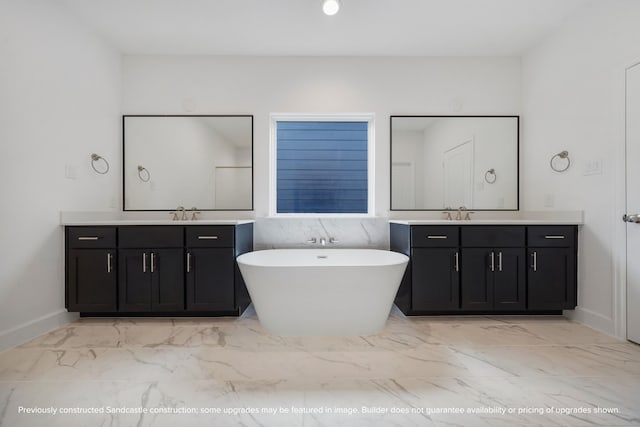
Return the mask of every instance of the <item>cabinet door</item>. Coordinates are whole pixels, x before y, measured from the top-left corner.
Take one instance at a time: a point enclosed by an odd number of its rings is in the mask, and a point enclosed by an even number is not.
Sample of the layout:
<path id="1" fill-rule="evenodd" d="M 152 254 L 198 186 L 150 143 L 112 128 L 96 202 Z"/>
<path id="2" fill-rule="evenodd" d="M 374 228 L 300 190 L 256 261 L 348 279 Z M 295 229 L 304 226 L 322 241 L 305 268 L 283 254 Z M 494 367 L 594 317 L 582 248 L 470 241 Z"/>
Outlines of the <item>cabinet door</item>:
<path id="1" fill-rule="evenodd" d="M 530 248 L 528 252 L 529 267 L 528 272 L 528 309 L 533 310 L 555 310 L 575 308 L 576 303 L 575 286 L 575 260 L 573 248 Z"/>
<path id="2" fill-rule="evenodd" d="M 125 249 L 118 252 L 119 288 L 119 311 L 124 312 L 142 312 L 151 311 L 152 307 L 151 300 L 151 284 L 152 278 L 150 272 L 150 251 L 141 249 Z"/>
<path id="3" fill-rule="evenodd" d="M 149 252 L 149 271 L 152 277 L 151 296 L 151 305 L 153 311 L 162 312 L 175 312 L 184 310 L 184 263 L 183 258 L 184 250 L 175 248 L 173 249 L 155 249 Z"/>
<path id="4" fill-rule="evenodd" d="M 117 308 L 117 299 L 115 257 L 115 250 L 103 249 L 70 249 L 67 254 L 67 307 L 70 312 L 115 312 Z"/>
<path id="5" fill-rule="evenodd" d="M 187 311 L 231 311 L 235 309 L 234 302 L 234 248 L 192 248 L 187 250 L 187 280 L 186 284 L 187 298 Z"/>
<path id="6" fill-rule="evenodd" d="M 459 253 L 457 248 L 413 248 L 412 253 L 412 311 L 445 311 L 456 310 L 460 309 L 459 292 L 460 285 L 459 274 Z"/>
<path id="7" fill-rule="evenodd" d="M 493 310 L 493 280 L 494 274 L 491 267 L 492 263 L 491 254 L 493 253 L 492 249 L 482 248 L 463 248 L 461 251 L 461 306 L 462 310 L 476 311 Z M 494 255 L 493 265 L 495 271 L 496 260 Z"/>
<path id="8" fill-rule="evenodd" d="M 525 282 L 526 278 L 525 269 L 525 250 L 518 248 L 498 248 L 494 250 L 494 255 L 493 308 L 496 310 L 524 310 L 526 306 L 526 289 Z"/>

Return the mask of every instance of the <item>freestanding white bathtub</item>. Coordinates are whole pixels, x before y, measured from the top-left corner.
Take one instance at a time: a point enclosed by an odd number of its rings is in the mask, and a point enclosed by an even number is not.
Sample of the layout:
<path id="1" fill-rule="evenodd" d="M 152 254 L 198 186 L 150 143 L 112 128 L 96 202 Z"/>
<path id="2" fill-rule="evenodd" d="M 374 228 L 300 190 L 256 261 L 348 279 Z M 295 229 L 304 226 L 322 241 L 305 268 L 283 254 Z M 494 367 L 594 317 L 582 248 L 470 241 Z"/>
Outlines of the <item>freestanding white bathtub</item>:
<path id="1" fill-rule="evenodd" d="M 247 253 L 236 258 L 260 322 L 272 334 L 288 336 L 323 335 L 368 335 L 376 333 L 384 327 L 409 259 L 403 254 L 383 250 L 363 249 L 275 249 Z"/>

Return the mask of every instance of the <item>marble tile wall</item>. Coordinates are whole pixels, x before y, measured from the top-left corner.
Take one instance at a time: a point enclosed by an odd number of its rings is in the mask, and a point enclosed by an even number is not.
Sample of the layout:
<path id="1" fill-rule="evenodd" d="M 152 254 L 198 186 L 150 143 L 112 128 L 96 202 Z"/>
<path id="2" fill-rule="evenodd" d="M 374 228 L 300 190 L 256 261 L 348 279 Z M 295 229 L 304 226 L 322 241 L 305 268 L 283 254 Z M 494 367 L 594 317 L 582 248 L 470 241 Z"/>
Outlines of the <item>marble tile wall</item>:
<path id="1" fill-rule="evenodd" d="M 338 243 L 328 246 L 335 247 L 389 249 L 389 224 L 386 218 L 257 218 L 254 229 L 254 241 L 255 249 L 288 248 L 319 246 L 319 243 L 311 244 L 306 242 L 312 238 L 325 238 L 328 242 L 331 237 L 337 239 Z"/>

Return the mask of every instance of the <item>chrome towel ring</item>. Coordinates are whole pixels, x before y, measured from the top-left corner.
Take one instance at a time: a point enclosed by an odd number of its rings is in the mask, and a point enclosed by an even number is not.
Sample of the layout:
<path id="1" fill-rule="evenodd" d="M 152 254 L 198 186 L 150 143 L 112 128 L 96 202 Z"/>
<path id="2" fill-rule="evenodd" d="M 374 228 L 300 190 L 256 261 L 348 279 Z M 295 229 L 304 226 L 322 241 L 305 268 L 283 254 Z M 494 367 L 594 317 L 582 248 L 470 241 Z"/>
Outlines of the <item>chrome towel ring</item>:
<path id="1" fill-rule="evenodd" d="M 485 174 L 484 178 L 487 183 L 492 184 L 496 182 L 497 176 L 493 167 L 485 172 Z"/>
<path id="2" fill-rule="evenodd" d="M 148 170 L 144 167 L 142 165 L 138 165 L 137 167 L 138 171 L 138 176 L 140 180 L 144 182 L 148 182 L 150 179 L 150 174 Z"/>
<path id="3" fill-rule="evenodd" d="M 92 153 L 90 157 L 91 157 L 91 166 L 94 171 L 99 174 L 105 174 L 109 172 L 110 166 L 107 160 L 101 156 L 95 153 Z M 96 166 L 96 162 L 100 161 L 101 160 L 105 163 L 106 168 L 99 170 Z"/>
<path id="4" fill-rule="evenodd" d="M 550 160 L 550 165 L 551 169 L 557 172 L 563 172 L 567 170 L 570 166 L 571 162 L 570 160 L 568 151 L 561 151 L 553 156 Z"/>

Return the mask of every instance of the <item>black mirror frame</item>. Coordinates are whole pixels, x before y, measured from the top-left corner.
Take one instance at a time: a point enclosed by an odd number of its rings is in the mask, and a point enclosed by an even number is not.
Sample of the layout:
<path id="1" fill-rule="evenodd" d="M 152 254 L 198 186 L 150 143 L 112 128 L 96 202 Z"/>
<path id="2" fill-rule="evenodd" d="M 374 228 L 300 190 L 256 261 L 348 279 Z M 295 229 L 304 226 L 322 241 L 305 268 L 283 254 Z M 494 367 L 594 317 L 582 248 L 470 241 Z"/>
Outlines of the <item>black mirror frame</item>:
<path id="1" fill-rule="evenodd" d="M 254 157 L 254 116 L 247 114 L 235 114 L 213 115 L 207 114 L 185 115 L 172 114 L 166 115 L 139 114 L 122 115 L 122 210 L 129 212 L 166 212 L 176 209 L 126 209 L 125 201 L 126 197 L 125 192 L 125 142 L 125 122 L 127 117 L 246 117 L 251 119 L 251 204 L 251 208 L 247 209 L 199 209 L 199 211 L 238 211 L 246 212 L 254 210 L 255 204 L 254 198 L 255 194 Z"/>

